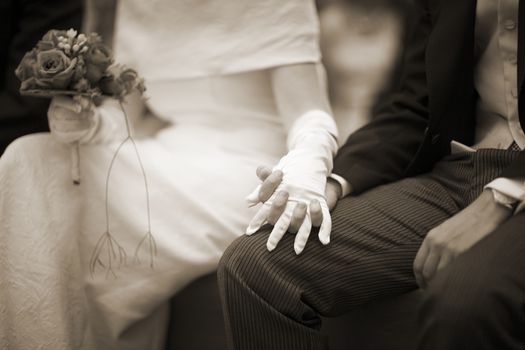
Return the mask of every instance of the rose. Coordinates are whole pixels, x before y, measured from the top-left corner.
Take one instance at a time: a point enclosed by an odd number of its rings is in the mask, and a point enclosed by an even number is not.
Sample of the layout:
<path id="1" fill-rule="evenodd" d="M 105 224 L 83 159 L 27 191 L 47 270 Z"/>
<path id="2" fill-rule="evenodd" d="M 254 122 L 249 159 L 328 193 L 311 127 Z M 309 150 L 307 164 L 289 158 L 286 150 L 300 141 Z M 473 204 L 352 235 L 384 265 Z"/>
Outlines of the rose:
<path id="1" fill-rule="evenodd" d="M 37 85 L 44 88 L 63 89 L 67 88 L 71 80 L 77 62 L 77 58 L 70 59 L 61 50 L 55 49 L 39 52 L 37 55 L 37 65 L 35 68 L 35 77 Z"/>
<path id="2" fill-rule="evenodd" d="M 101 42 L 96 41 L 94 42 L 88 42 L 88 49 L 84 56 L 86 67 L 86 78 L 93 84 L 98 83 L 105 74 L 108 68 L 113 62 L 111 50 Z"/>
<path id="3" fill-rule="evenodd" d="M 36 61 L 32 62 L 33 66 L 33 80 L 30 88 L 39 87 L 37 88 L 56 89 L 63 89 L 67 88 L 71 80 L 77 62 L 77 58 L 70 59 L 60 50 L 56 49 L 52 49 L 36 53 Z"/>
<path id="4" fill-rule="evenodd" d="M 33 77 L 34 72 L 34 68 L 36 65 L 37 49 L 33 49 L 26 53 L 22 59 L 21 62 L 15 71 L 15 75 L 23 82 Z"/>

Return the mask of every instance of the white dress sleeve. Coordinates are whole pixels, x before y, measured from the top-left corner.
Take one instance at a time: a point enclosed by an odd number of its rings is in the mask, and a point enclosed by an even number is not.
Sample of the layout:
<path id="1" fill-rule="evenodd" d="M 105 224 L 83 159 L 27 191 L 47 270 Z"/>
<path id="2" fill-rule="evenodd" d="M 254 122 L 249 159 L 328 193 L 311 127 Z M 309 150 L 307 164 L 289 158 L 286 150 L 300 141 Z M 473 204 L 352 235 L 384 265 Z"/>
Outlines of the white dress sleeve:
<path id="1" fill-rule="evenodd" d="M 159 80 L 182 79 L 238 73 L 297 63 L 312 62 L 319 62 L 321 57 L 318 43 L 319 26 L 316 8 L 313 0 L 211 0 L 207 1 L 185 0 L 125 0 L 118 3 L 115 41 L 117 61 L 129 64 L 138 70 L 147 80 Z"/>

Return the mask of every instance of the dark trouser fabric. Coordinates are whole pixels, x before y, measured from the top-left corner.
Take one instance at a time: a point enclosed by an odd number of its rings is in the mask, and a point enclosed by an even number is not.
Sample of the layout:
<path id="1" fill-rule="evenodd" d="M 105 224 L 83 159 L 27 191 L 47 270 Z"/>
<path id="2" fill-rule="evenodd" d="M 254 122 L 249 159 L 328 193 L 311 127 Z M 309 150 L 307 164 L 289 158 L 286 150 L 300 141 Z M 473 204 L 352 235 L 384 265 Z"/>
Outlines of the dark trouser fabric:
<path id="1" fill-rule="evenodd" d="M 320 315 L 335 316 L 376 299 L 407 292 L 417 288 L 412 269 L 413 260 L 423 239 L 428 231 L 453 215 L 477 198 L 485 185 L 499 174 L 517 156 L 518 152 L 499 150 L 481 150 L 475 153 L 463 153 L 449 156 L 437 164 L 431 173 L 375 188 L 359 196 L 341 199 L 332 214 L 333 226 L 330 245 L 322 246 L 313 232 L 304 252 L 298 256 L 293 251 L 293 235 L 286 234 L 274 252 L 267 252 L 265 244 L 271 229 L 265 228 L 253 236 L 238 238 L 226 251 L 219 265 L 218 276 L 230 348 L 240 350 L 254 349 L 301 350 L 327 348 L 327 342 L 320 333 Z M 439 329 L 441 320 L 436 318 L 433 322 L 424 323 L 429 332 Z M 476 270 L 474 265 L 471 274 L 487 272 Z"/>
<path id="2" fill-rule="evenodd" d="M 513 217 L 485 239 L 457 259 L 455 263 L 438 275 L 425 293 L 423 305 L 420 312 L 419 329 L 419 344 L 421 349 L 454 350 L 525 349 L 525 213 L 521 213 Z"/>

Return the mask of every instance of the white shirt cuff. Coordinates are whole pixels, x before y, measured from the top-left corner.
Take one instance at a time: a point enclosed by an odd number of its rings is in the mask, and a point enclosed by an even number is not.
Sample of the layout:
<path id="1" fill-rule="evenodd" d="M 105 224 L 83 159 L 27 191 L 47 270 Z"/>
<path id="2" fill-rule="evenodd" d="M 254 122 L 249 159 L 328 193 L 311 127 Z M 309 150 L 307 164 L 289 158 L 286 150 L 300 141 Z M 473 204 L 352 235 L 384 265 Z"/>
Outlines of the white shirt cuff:
<path id="1" fill-rule="evenodd" d="M 349 182 L 341 176 L 332 173 L 328 177 L 334 180 L 340 184 L 342 191 L 341 198 L 345 197 L 346 196 L 351 193 L 351 188 L 352 188 Z"/>
<path id="2" fill-rule="evenodd" d="M 525 182 L 521 180 L 518 180 L 506 178 L 497 178 L 485 186 L 484 189 L 490 189 L 495 190 L 504 195 L 520 202 L 515 210 L 515 214 L 524 210 L 525 210 Z"/>

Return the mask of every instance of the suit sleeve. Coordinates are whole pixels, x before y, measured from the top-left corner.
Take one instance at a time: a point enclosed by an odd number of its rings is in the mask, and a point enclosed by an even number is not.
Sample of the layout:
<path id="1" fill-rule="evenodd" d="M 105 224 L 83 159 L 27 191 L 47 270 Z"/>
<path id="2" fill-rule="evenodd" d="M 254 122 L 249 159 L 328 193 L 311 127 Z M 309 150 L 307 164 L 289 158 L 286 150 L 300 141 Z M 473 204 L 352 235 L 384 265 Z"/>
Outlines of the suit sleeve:
<path id="1" fill-rule="evenodd" d="M 378 185 L 395 181 L 401 178 L 424 140 L 427 128 L 429 115 L 428 108 L 428 92 L 425 65 L 425 54 L 428 38 L 431 28 L 430 16 L 422 1 L 418 1 L 416 6 L 417 20 L 409 39 L 403 62 L 401 80 L 399 87 L 377 111 L 371 123 L 352 134 L 341 148 L 335 159 L 333 173 L 342 176 L 351 184 L 354 193 L 359 193 Z"/>
<path id="2" fill-rule="evenodd" d="M 500 176 L 501 177 L 513 179 L 517 179 L 524 178 L 525 176 L 525 150 L 521 151 L 517 159 L 513 161 L 513 163 L 507 168 L 506 168 Z"/>
<path id="3" fill-rule="evenodd" d="M 7 143 L 12 139 L 27 133 L 45 129 L 46 123 L 45 115 L 49 100 L 21 97 L 18 92 L 20 84 L 14 72 L 25 52 L 29 51 L 46 32 L 51 29 L 67 29 L 72 28 L 81 29 L 83 2 L 80 0 L 16 0 L 12 9 L 14 20 L 12 35 L 7 51 L 6 65 L 0 68 L 5 70 L 3 86 L 0 92 L 0 143 Z"/>

